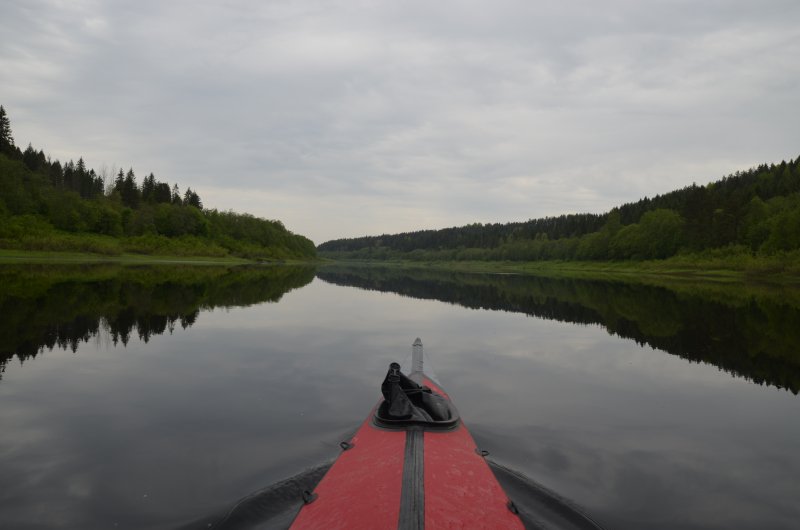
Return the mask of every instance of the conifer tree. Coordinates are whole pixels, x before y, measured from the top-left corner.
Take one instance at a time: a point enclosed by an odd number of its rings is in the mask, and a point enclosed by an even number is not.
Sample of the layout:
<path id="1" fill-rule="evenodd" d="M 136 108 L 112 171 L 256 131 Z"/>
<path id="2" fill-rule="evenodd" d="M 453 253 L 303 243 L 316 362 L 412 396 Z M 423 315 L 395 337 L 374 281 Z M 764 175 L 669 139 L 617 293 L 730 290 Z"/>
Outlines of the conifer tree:
<path id="1" fill-rule="evenodd" d="M 63 174 L 63 183 L 64 187 L 68 190 L 72 190 L 75 182 L 75 163 L 71 160 L 65 164 Z"/>
<path id="2" fill-rule="evenodd" d="M 30 143 L 23 153 L 23 163 L 30 169 L 34 171 L 38 170 L 41 166 L 42 161 L 39 156 L 39 153 L 34 149 Z"/>
<path id="3" fill-rule="evenodd" d="M 140 199 L 140 192 L 135 180 L 135 175 L 132 168 L 130 168 L 124 179 L 121 193 L 123 204 L 131 208 L 138 208 Z"/>
<path id="4" fill-rule="evenodd" d="M 103 179 L 98 175 L 96 173 L 94 169 L 91 169 L 88 174 L 90 190 L 89 193 L 89 197 L 96 197 L 102 195 L 104 186 Z"/>
<path id="5" fill-rule="evenodd" d="M 199 209 L 202 209 L 202 204 L 198 195 L 189 188 L 187 190 L 184 196 L 183 203 L 188 206 L 193 206 Z"/>
<path id="6" fill-rule="evenodd" d="M 0 104 L 0 152 L 7 152 L 14 147 L 14 142 L 10 125 L 10 121 L 3 106 Z"/>
<path id="7" fill-rule="evenodd" d="M 154 201 L 159 204 L 163 204 L 170 203 L 172 198 L 170 188 L 168 183 L 158 182 L 155 185 L 154 197 Z"/>
<path id="8" fill-rule="evenodd" d="M 81 156 L 76 164 L 74 181 L 73 185 L 75 190 L 84 198 L 91 196 L 91 191 L 93 183 L 89 174 L 87 171 L 86 164 Z"/>
<path id="9" fill-rule="evenodd" d="M 173 185 L 172 192 L 172 196 L 171 200 L 172 204 L 178 205 L 182 205 L 182 202 L 179 190 L 177 183 Z"/>
<path id="10" fill-rule="evenodd" d="M 121 167 L 115 179 L 115 182 L 113 190 L 121 195 L 124 185 L 125 175 Z"/>
<path id="11" fill-rule="evenodd" d="M 63 186 L 63 171 L 60 162 L 57 160 L 50 164 L 50 168 L 49 173 L 51 182 L 54 186 L 59 188 Z"/>
<path id="12" fill-rule="evenodd" d="M 156 184 L 154 175 L 152 172 L 143 180 L 142 187 L 142 198 L 143 202 L 150 203 L 155 202 L 155 198 Z"/>

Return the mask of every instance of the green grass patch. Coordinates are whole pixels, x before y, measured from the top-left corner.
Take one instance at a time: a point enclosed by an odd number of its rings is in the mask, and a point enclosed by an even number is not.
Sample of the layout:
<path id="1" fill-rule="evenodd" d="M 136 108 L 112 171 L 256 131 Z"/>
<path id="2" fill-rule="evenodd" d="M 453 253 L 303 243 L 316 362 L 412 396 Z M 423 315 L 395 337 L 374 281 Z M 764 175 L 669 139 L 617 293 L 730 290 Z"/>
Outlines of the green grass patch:
<path id="1" fill-rule="evenodd" d="M 753 256 L 731 260 L 723 256 L 678 256 L 663 260 L 641 261 L 541 261 L 530 262 L 492 261 L 422 261 L 400 260 L 324 260 L 323 263 L 353 266 L 390 267 L 484 273 L 505 273 L 528 274 L 552 277 L 619 280 L 630 282 L 657 283 L 664 280 L 702 282 L 800 284 L 800 256 L 788 253 L 780 256 L 766 257 Z"/>
<path id="2" fill-rule="evenodd" d="M 41 263 L 45 262 L 58 263 L 120 263 L 143 264 L 171 263 L 204 264 L 251 264 L 256 262 L 252 260 L 231 256 L 218 257 L 212 256 L 185 256 L 163 255 L 125 254 L 109 255 L 81 252 L 37 251 L 6 249 L 0 249 L 0 263 L 19 263 L 32 262 Z"/>

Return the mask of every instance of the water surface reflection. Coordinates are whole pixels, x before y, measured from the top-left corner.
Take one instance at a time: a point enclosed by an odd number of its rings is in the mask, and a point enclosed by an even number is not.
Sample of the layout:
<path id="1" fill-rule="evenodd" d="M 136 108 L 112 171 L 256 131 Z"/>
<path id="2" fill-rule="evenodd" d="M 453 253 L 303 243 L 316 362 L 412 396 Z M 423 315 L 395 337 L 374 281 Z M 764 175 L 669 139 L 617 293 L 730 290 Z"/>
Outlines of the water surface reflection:
<path id="1" fill-rule="evenodd" d="M 5 315 L 0 322 L 0 374 L 10 358 L 15 356 L 21 361 L 34 357 L 43 350 L 57 347 L 77 351 L 78 345 L 104 333 L 115 345 L 120 342 L 125 346 L 134 332 L 146 343 L 151 336 L 173 331 L 177 324 L 184 329 L 194 323 L 200 311 L 221 307 L 247 306 L 265 302 L 277 302 L 285 292 L 307 285 L 314 277 L 314 268 L 178 266 L 123 266 L 115 264 L 86 264 L 73 266 L 31 265 L 0 265 L 0 314 Z"/>
<path id="2" fill-rule="evenodd" d="M 326 267 L 318 272 L 318 277 L 331 283 L 400 294 L 421 299 L 434 299 L 473 308 L 518 312 L 537 317 L 578 324 L 600 324 L 611 333 L 694 361 L 712 364 L 730 373 L 760 383 L 787 389 L 796 395 L 800 389 L 800 291 L 780 287 L 673 283 L 668 286 L 660 286 L 612 281 L 568 279 L 505 274 L 495 275 L 375 267 L 361 268 Z"/>
<path id="3" fill-rule="evenodd" d="M 375 399 L 388 361 L 405 359 L 414 336 L 422 337 L 439 376 L 477 440 L 497 460 L 569 499 L 609 528 L 794 528 L 800 517 L 796 476 L 800 476 L 798 396 L 774 387 L 797 389 L 794 294 L 773 297 L 765 291 L 695 293 L 688 290 L 491 277 L 342 271 L 283 268 L 72 268 L 62 269 L 0 270 L 1 330 L 5 368 L 0 391 L 0 528 L 170 528 L 228 508 L 242 497 L 336 456 L 339 442 L 362 421 Z M 741 353 L 737 340 L 754 347 L 751 361 L 722 359 L 721 342 Z M 710 322 L 712 313 L 719 313 L 732 329 Z M 680 312 L 699 297 L 697 307 Z M 719 341 L 701 337 L 717 333 Z"/>

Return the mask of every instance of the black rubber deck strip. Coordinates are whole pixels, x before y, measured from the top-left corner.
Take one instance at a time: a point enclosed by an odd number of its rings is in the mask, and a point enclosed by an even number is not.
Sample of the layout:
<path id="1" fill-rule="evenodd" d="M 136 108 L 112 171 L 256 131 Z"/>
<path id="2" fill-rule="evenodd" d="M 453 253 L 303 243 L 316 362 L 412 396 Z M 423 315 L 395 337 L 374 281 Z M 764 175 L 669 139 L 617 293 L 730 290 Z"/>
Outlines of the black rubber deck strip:
<path id="1" fill-rule="evenodd" d="M 402 483 L 398 530 L 424 530 L 424 432 L 420 430 L 409 430 L 406 434 Z"/>

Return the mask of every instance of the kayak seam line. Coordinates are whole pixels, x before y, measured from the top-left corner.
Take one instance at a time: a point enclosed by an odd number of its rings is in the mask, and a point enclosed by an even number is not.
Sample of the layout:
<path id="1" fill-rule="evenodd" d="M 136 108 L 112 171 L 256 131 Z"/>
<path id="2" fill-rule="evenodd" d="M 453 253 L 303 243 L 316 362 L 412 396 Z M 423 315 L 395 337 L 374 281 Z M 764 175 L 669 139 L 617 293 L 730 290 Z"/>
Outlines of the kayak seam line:
<path id="1" fill-rule="evenodd" d="M 424 530 L 424 432 L 420 430 L 407 430 L 406 435 L 399 517 L 398 530 Z"/>

